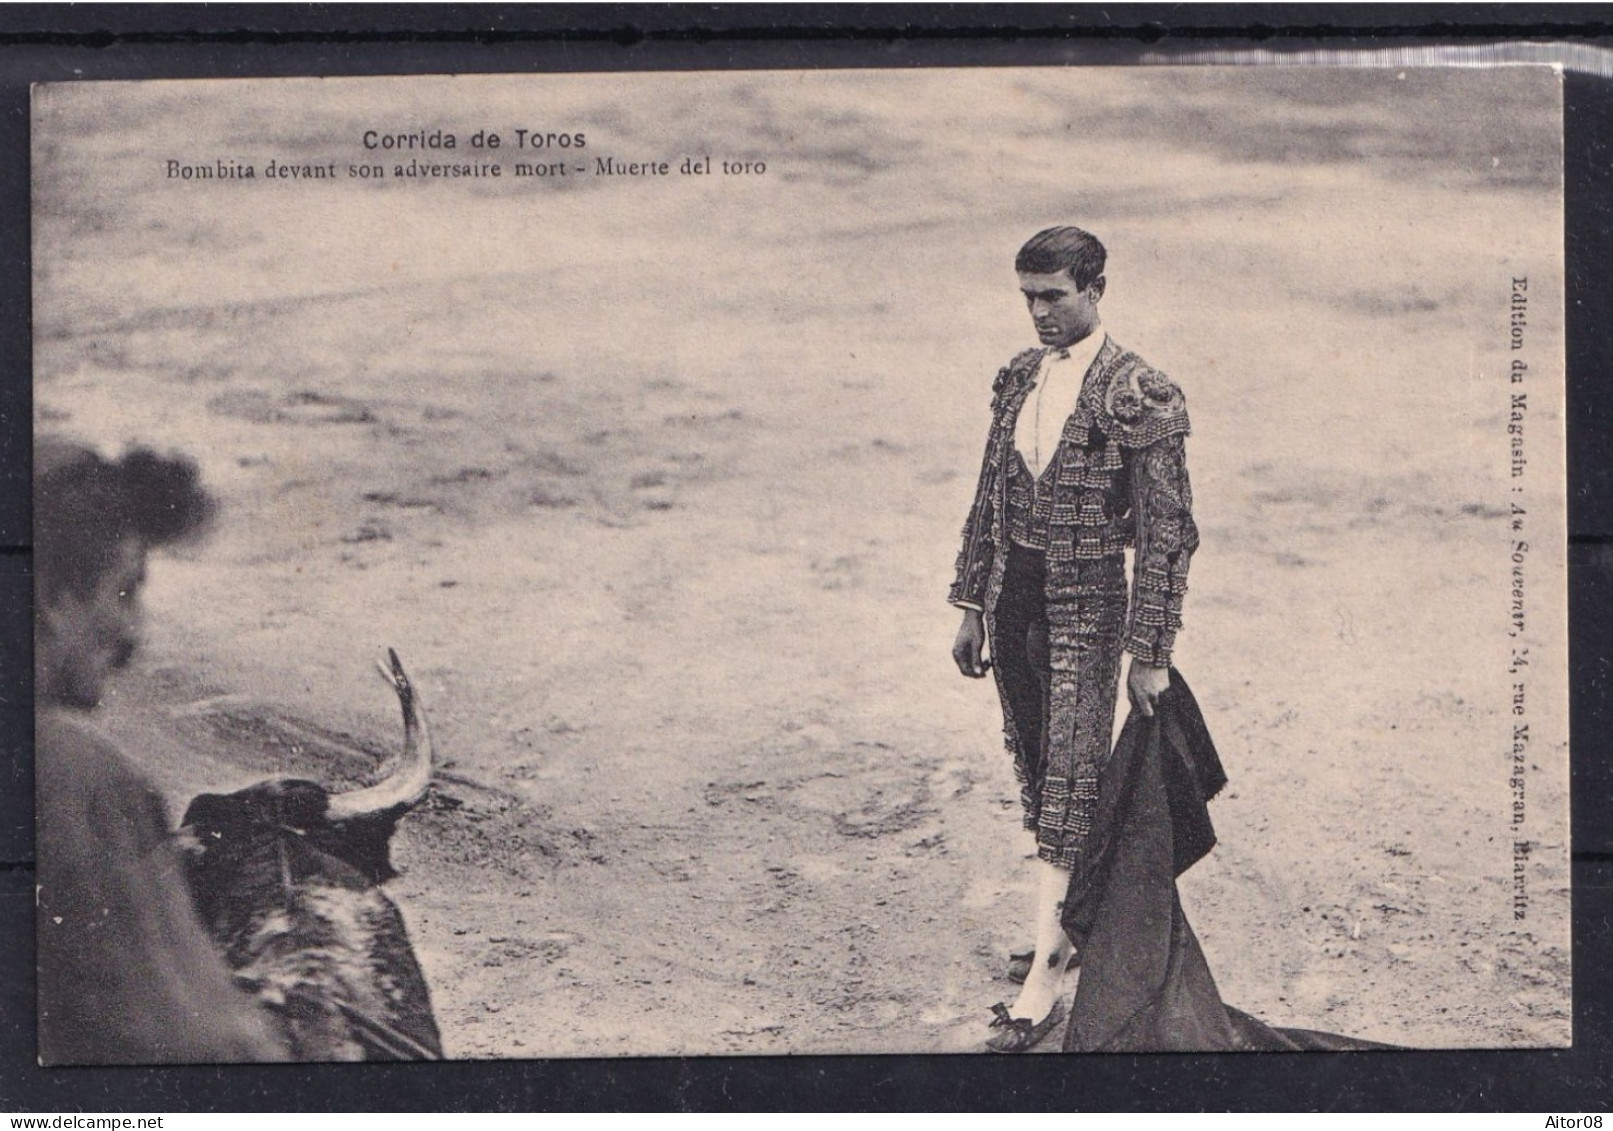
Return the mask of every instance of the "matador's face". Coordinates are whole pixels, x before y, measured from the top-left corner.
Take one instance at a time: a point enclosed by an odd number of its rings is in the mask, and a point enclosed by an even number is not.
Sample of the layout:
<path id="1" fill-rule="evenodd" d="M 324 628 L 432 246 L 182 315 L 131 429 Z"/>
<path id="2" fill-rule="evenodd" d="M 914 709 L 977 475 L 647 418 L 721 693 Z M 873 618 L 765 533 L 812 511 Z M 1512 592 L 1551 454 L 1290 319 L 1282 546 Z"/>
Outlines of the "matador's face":
<path id="1" fill-rule="evenodd" d="M 1050 347 L 1065 348 L 1089 336 L 1099 323 L 1097 305 L 1104 291 L 1104 280 L 1101 275 L 1084 289 L 1078 289 L 1068 270 L 1049 274 L 1019 272 L 1020 286 L 1041 342 Z"/>

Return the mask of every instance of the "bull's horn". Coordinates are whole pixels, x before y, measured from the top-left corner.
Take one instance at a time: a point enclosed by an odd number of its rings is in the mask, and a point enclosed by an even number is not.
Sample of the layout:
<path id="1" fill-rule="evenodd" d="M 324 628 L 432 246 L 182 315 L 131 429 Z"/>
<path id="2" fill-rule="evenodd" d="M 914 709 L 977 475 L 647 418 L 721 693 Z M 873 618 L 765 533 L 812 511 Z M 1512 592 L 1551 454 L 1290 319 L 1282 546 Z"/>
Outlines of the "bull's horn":
<path id="1" fill-rule="evenodd" d="M 327 817 L 337 821 L 358 818 L 391 809 L 413 807 L 424 798 L 430 784 L 435 760 L 435 752 L 428 724 L 417 693 L 394 651 L 389 649 L 390 668 L 383 664 L 377 664 L 383 675 L 396 691 L 402 710 L 405 732 L 404 747 L 395 769 L 387 778 L 367 788 L 335 795 L 329 799 Z"/>

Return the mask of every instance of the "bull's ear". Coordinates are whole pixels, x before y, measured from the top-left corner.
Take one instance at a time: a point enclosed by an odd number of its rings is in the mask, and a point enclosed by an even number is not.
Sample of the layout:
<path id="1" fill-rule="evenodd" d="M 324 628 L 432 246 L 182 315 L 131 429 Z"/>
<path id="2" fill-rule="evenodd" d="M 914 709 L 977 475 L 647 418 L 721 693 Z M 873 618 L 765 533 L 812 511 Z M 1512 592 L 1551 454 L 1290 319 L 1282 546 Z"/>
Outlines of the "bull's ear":
<path id="1" fill-rule="evenodd" d="M 390 847 L 399 820 L 406 810 L 400 807 L 330 824 L 323 844 L 326 849 L 356 869 L 372 884 L 382 884 L 399 874 L 390 861 Z"/>

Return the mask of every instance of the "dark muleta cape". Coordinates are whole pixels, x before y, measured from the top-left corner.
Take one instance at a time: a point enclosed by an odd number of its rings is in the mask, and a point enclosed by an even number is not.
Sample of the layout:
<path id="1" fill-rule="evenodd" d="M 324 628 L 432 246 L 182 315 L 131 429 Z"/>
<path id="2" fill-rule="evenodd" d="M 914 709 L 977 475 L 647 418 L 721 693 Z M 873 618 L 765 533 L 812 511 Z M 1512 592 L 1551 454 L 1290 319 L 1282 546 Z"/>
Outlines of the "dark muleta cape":
<path id="1" fill-rule="evenodd" d="M 1197 703 L 1181 675 L 1172 668 L 1170 689 L 1160 698 L 1152 719 L 1132 711 L 1100 776 L 1098 806 L 1087 850 L 1072 876 L 1063 919 L 1064 928 L 1081 952 L 1081 974 L 1065 1042 L 1065 1051 L 1271 1051 L 1370 1049 L 1390 1046 L 1307 1030 L 1274 1028 L 1224 1004 L 1178 898 L 1175 878 L 1204 856 L 1216 842 L 1206 803 L 1227 781 Z"/>

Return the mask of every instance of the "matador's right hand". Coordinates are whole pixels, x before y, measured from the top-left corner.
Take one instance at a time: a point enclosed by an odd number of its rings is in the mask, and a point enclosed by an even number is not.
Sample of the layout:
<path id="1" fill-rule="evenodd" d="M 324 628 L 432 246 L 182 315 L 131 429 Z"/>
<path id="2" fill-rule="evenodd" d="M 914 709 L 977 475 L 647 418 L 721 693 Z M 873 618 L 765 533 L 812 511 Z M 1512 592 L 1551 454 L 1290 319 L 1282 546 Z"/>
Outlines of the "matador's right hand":
<path id="1" fill-rule="evenodd" d="M 982 614 L 977 610 L 965 608 L 962 623 L 956 636 L 952 651 L 953 657 L 961 673 L 969 678 L 983 678 L 991 666 L 989 661 L 983 659 L 983 651 L 986 637 Z"/>

